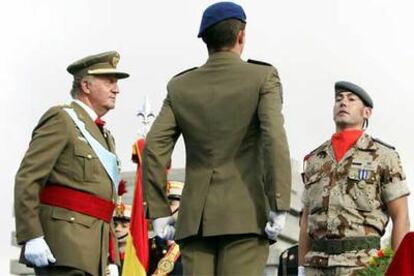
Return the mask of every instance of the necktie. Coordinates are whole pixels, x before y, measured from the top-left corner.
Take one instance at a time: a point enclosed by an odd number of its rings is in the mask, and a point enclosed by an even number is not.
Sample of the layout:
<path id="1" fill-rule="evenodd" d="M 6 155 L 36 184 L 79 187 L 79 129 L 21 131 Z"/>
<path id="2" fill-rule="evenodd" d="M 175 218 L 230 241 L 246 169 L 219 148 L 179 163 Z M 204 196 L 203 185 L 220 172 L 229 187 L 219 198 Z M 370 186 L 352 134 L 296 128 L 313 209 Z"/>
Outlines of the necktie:
<path id="1" fill-rule="evenodd" d="M 103 128 L 106 122 L 99 117 L 95 120 L 96 125 L 98 126 L 101 131 L 103 131 Z"/>

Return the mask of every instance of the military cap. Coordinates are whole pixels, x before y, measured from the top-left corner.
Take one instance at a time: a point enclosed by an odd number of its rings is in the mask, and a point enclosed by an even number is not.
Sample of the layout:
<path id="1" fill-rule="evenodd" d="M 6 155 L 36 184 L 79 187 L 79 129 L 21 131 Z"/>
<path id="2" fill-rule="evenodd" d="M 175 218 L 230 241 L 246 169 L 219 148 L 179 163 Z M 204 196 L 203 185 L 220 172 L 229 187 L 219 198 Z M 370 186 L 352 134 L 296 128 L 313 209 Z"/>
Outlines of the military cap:
<path id="1" fill-rule="evenodd" d="M 114 76 L 119 79 L 130 77 L 128 73 L 118 71 L 116 67 L 120 59 L 119 53 L 115 51 L 110 51 L 102 53 L 85 57 L 85 58 L 78 60 L 74 62 L 67 67 L 67 71 L 71 74 L 75 76 L 98 75 L 109 75 Z"/>
<path id="2" fill-rule="evenodd" d="M 229 19 L 237 19 L 245 23 L 246 21 L 246 16 L 244 11 L 242 7 L 232 2 L 219 2 L 209 6 L 204 12 L 202 18 L 198 35 L 200 38 L 205 31 L 205 30 L 214 25 L 224 20 Z"/>
<path id="3" fill-rule="evenodd" d="M 118 186 L 117 190 L 118 196 L 114 211 L 113 217 L 117 219 L 124 220 L 129 220 L 131 217 L 132 208 L 131 203 L 131 198 L 126 196 L 129 194 L 127 188 L 127 183 L 128 182 L 123 179 L 121 179 L 118 184 Z"/>
<path id="4" fill-rule="evenodd" d="M 169 181 L 169 183 L 167 187 L 167 190 L 168 198 L 174 200 L 180 200 L 181 198 L 182 192 L 184 187 L 184 183 L 179 181 Z"/>
<path id="5" fill-rule="evenodd" d="M 131 219 L 132 207 L 131 205 L 122 203 L 118 203 L 120 204 L 117 204 L 114 211 L 114 216 L 113 214 L 114 219 L 129 220 Z"/>
<path id="6" fill-rule="evenodd" d="M 339 81 L 335 83 L 335 95 L 337 95 L 341 92 L 347 91 L 352 93 L 356 95 L 362 100 L 365 105 L 371 108 L 373 108 L 373 102 L 371 98 L 366 91 L 357 85 L 347 81 Z"/>

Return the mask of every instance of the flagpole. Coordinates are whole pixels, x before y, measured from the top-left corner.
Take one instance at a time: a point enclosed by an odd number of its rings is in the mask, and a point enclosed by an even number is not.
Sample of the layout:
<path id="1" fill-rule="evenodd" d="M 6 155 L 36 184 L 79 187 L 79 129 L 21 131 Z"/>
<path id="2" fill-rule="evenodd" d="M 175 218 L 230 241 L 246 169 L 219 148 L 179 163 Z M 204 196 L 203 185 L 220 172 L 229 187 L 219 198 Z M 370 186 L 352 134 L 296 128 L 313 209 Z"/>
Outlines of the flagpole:
<path id="1" fill-rule="evenodd" d="M 146 136 L 155 117 L 155 115 L 152 111 L 148 97 L 146 97 L 143 105 L 140 111 L 136 115 L 140 120 L 141 126 L 139 129 L 139 137 L 133 146 L 132 159 L 137 165 L 135 190 L 131 217 L 130 229 L 125 252 L 125 258 L 122 271 L 122 276 L 145 276 L 149 267 L 149 253 L 148 230 L 147 221 L 145 217 L 145 205 L 143 197 L 142 176 L 142 154 Z"/>

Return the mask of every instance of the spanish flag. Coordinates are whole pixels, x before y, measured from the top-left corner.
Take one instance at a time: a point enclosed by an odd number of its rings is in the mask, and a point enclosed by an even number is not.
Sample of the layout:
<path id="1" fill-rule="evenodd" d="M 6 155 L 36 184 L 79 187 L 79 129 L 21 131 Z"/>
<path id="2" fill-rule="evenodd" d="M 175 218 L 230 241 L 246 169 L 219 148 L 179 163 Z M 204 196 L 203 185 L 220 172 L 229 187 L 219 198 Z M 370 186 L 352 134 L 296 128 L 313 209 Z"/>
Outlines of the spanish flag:
<path id="1" fill-rule="evenodd" d="M 145 276 L 148 270 L 149 262 L 148 226 L 145 218 L 144 207 L 142 181 L 142 153 L 144 146 L 144 139 L 141 138 L 137 140 L 133 147 L 132 160 L 137 163 L 136 182 L 131 216 L 130 229 L 130 233 L 128 236 L 125 252 L 125 257 L 122 272 L 122 276 Z"/>
<path id="2" fill-rule="evenodd" d="M 414 266 L 413 262 L 414 256 L 413 250 L 414 246 L 414 232 L 408 232 L 404 237 L 401 242 L 393 257 L 391 262 L 388 267 L 385 273 L 386 276 L 400 275 L 404 276 L 405 275 L 414 275 Z"/>

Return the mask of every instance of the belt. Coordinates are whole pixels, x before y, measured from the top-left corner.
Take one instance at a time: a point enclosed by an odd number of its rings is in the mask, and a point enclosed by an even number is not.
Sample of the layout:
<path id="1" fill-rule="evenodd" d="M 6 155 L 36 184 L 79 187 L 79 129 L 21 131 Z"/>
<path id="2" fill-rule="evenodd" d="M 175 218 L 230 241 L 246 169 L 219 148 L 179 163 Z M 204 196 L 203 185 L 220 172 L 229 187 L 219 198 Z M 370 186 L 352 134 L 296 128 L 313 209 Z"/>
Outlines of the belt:
<path id="1" fill-rule="evenodd" d="M 115 206 L 113 202 L 96 196 L 89 193 L 83 192 L 75 189 L 53 184 L 49 184 L 44 187 L 40 193 L 40 202 L 43 204 L 59 207 L 67 209 L 93 217 L 100 219 L 109 223 L 112 219 L 113 213 Z"/>
<path id="2" fill-rule="evenodd" d="M 366 237 L 353 237 L 341 239 L 322 239 L 318 240 L 310 239 L 310 247 L 312 251 L 323 252 L 327 254 L 339 254 L 350 251 L 355 251 L 367 249 L 380 248 L 380 237 L 374 236 L 368 236 Z"/>

